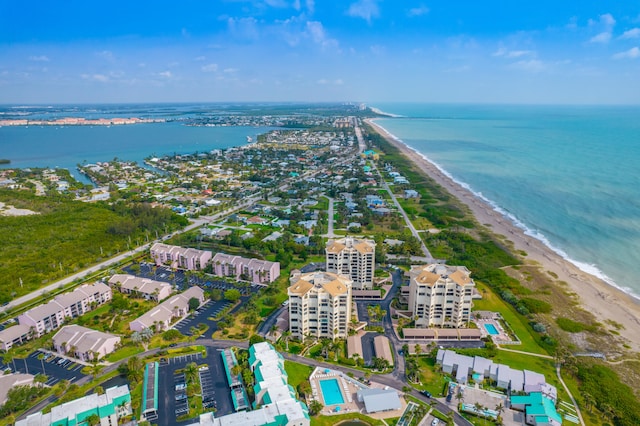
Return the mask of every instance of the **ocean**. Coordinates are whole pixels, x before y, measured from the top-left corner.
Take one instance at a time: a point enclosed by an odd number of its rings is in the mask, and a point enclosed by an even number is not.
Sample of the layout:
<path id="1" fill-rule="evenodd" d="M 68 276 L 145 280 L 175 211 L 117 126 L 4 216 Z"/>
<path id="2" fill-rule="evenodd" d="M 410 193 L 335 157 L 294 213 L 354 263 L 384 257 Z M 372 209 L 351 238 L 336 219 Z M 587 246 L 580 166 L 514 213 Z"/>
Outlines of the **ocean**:
<path id="1" fill-rule="evenodd" d="M 39 167 L 68 168 L 75 178 L 88 184 L 87 179 L 76 170 L 77 164 L 110 161 L 116 157 L 121 160 L 142 162 L 145 157 L 203 152 L 247 144 L 247 136 L 255 140 L 257 135 L 269 131 L 271 127 L 206 127 L 186 126 L 179 122 L 141 124 L 112 126 L 9 126 L 0 127 L 0 157 L 12 160 L 10 164 L 0 165 L 0 168 L 18 168 Z"/>
<path id="2" fill-rule="evenodd" d="M 467 186 L 530 235 L 540 240 L 580 268 L 637 297 L 640 293 L 640 142 L 640 106 L 513 106 L 390 104 L 374 104 L 380 110 L 400 117 L 377 119 L 376 123 L 433 162 L 455 180 Z"/>

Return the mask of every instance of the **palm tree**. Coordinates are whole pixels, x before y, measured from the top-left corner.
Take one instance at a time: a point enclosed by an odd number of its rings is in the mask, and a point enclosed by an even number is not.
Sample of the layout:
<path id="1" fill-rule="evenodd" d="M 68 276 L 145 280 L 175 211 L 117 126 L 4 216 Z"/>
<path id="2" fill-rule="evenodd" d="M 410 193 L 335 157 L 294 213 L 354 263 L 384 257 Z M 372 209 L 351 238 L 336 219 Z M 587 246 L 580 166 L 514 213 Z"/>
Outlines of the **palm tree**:
<path id="1" fill-rule="evenodd" d="M 292 333 L 288 330 L 282 333 L 282 338 L 285 340 L 286 348 L 287 353 L 289 350 L 289 338 L 291 334 Z"/>
<path id="2" fill-rule="evenodd" d="M 45 355 L 44 353 L 40 353 L 37 358 L 41 361 L 42 368 L 43 374 L 47 375 L 46 374 L 46 373 L 44 365 L 44 361 Z"/>
<path id="3" fill-rule="evenodd" d="M 143 373 L 144 363 L 141 359 L 136 356 L 133 356 L 127 360 L 127 377 L 131 382 L 138 383 L 142 379 Z"/>
<path id="4" fill-rule="evenodd" d="M 184 371 L 186 380 L 191 383 L 195 382 L 197 377 L 198 371 L 198 370 L 197 366 L 195 362 L 188 363 L 185 367 Z"/>

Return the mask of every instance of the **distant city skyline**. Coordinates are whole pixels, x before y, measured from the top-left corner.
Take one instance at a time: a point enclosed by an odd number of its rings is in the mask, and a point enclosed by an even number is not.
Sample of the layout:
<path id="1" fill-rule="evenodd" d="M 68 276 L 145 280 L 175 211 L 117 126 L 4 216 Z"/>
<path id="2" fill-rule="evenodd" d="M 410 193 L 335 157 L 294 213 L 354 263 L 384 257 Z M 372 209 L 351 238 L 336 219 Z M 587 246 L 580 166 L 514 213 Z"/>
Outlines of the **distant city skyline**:
<path id="1" fill-rule="evenodd" d="M 125 2 L 117 0 L 106 3 L 70 1 L 26 0 L 0 3 L 0 103 L 223 102 L 299 102 L 360 101 L 372 104 L 386 102 L 451 102 L 561 104 L 639 104 L 640 96 L 640 5 L 631 1 L 589 2 L 426 1 L 356 0 L 337 2 L 306 0 L 246 0 Z"/>

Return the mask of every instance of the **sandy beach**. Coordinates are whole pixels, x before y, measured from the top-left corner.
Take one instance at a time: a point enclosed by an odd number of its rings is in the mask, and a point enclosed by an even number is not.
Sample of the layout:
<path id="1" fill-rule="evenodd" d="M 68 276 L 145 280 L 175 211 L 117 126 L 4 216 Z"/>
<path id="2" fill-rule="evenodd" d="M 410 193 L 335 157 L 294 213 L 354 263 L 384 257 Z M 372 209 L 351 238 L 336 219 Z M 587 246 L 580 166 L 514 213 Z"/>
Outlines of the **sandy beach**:
<path id="1" fill-rule="evenodd" d="M 560 281 L 568 283 L 570 290 L 578 294 L 583 308 L 594 315 L 600 323 L 608 319 L 623 325 L 624 329 L 619 330 L 620 336 L 627 340 L 627 344 L 635 351 L 640 351 L 640 301 L 596 277 L 581 270 L 560 256 L 540 241 L 527 235 L 510 220 L 496 211 L 483 200 L 445 175 L 433 164 L 404 144 L 399 142 L 381 127 L 371 120 L 365 120 L 371 125 L 392 144 L 398 148 L 422 170 L 450 193 L 468 206 L 480 224 L 487 225 L 494 233 L 503 235 L 512 242 L 516 250 L 521 250 L 527 253 L 526 259 L 530 262 L 537 262 L 543 270 L 555 273 Z M 606 353 L 606 348 L 598 348 Z"/>

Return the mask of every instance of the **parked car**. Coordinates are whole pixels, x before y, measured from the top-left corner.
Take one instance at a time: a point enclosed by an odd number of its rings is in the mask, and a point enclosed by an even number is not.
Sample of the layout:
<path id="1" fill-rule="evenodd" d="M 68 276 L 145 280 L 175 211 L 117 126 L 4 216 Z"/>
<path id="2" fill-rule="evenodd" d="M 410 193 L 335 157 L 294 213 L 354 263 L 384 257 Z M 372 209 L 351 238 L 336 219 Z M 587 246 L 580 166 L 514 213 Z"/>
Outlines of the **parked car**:
<path id="1" fill-rule="evenodd" d="M 432 396 L 432 395 L 429 391 L 425 390 L 421 391 L 421 393 L 422 394 L 428 398 L 431 398 Z"/>
<path id="2" fill-rule="evenodd" d="M 431 426 L 435 426 L 439 425 L 440 422 L 439 419 L 435 418 L 437 419 L 435 419 L 431 422 Z"/>

